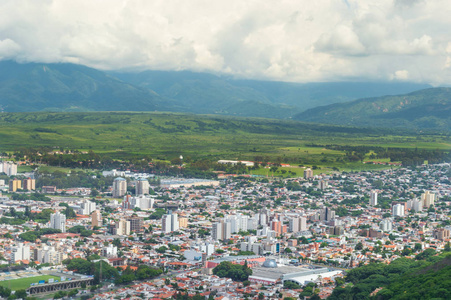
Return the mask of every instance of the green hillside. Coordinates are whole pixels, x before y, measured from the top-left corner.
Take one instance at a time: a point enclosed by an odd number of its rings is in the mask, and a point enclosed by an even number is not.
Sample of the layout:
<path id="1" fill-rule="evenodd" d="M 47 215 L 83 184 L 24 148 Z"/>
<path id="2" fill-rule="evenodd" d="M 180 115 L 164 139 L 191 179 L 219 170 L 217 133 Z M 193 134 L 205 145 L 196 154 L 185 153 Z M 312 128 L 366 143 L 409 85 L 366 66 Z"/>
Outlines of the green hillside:
<path id="1" fill-rule="evenodd" d="M 438 256 L 432 256 L 425 260 L 416 260 L 404 258 L 397 259 L 388 265 L 381 263 L 371 263 L 368 265 L 356 268 L 349 271 L 346 277 L 346 281 L 351 283 L 336 288 L 333 293 L 328 299 L 332 300 L 339 299 L 375 299 L 379 300 L 400 299 L 451 299 L 451 292 L 449 288 L 451 285 L 451 255 L 449 252 Z M 376 289 L 380 289 L 377 293 Z M 427 252 L 432 249 L 424 251 Z"/>
<path id="2" fill-rule="evenodd" d="M 326 123 L 353 126 L 386 127 L 390 127 L 407 128 L 421 130 L 439 130 L 448 132 L 451 131 L 451 88 L 431 88 L 403 95 L 393 96 L 388 96 L 358 100 L 345 103 L 335 104 L 311 109 L 297 115 L 294 119 L 310 122 Z"/>

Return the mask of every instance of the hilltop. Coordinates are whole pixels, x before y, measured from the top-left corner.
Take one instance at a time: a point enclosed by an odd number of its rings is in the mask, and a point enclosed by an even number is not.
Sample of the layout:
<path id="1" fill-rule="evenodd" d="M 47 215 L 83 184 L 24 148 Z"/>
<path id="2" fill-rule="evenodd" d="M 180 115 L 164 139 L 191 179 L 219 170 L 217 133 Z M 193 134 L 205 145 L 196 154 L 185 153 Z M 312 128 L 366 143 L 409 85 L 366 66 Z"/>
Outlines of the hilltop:
<path id="1" fill-rule="evenodd" d="M 294 119 L 312 122 L 357 126 L 380 127 L 398 127 L 423 130 L 431 129 L 435 130 L 450 131 L 451 125 L 451 88 L 443 88 L 426 89 L 402 95 L 377 97 L 357 100 L 345 103 L 339 103 L 310 109 L 295 116 Z"/>

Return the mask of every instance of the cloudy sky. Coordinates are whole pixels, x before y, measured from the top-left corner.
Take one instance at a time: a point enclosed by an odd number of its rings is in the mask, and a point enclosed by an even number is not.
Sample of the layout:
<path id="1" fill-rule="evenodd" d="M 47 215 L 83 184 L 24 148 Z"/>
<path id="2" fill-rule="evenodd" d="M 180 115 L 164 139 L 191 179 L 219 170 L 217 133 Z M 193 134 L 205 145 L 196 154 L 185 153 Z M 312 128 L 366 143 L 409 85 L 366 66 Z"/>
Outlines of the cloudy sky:
<path id="1" fill-rule="evenodd" d="M 451 84 L 451 2 L 447 0 L 262 0 L 135 0 L 0 0 L 0 59 L 14 59 L 21 62 L 72 62 L 107 70 L 117 69 L 130 70 L 156 69 L 161 70 L 191 70 L 230 74 L 238 77 L 302 82 L 352 80 L 392 80 L 426 82 L 436 85 Z"/>

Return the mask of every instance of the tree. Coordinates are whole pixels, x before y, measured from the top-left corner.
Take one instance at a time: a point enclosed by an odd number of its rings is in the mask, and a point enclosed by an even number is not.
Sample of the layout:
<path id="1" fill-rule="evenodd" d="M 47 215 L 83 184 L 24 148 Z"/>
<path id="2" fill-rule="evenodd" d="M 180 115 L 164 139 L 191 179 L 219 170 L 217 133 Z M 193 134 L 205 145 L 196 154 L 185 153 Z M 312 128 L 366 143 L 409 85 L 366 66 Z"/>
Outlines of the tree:
<path id="1" fill-rule="evenodd" d="M 363 248 L 363 244 L 360 242 L 356 244 L 355 249 L 356 250 L 362 250 Z"/>
<path id="2" fill-rule="evenodd" d="M 18 289 L 20 290 L 16 290 L 15 294 L 14 294 L 17 298 L 26 299 L 27 297 L 27 293 L 25 289 Z"/>

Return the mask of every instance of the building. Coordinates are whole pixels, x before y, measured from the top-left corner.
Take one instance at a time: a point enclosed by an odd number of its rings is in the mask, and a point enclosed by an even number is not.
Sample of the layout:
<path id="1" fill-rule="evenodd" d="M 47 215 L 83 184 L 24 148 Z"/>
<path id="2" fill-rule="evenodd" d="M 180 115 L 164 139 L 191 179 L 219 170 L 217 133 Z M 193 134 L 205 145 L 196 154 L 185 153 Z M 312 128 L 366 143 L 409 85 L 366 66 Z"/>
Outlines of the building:
<path id="1" fill-rule="evenodd" d="M 92 212 L 96 210 L 96 203 L 88 200 L 84 200 L 81 204 L 79 211 L 79 214 L 86 215 L 91 215 Z"/>
<path id="2" fill-rule="evenodd" d="M 405 205 L 400 203 L 399 203 L 392 206 L 392 216 L 395 217 L 404 217 L 405 213 Z"/>
<path id="3" fill-rule="evenodd" d="M 231 223 L 229 222 L 225 222 L 222 220 L 219 222 L 213 223 L 212 226 L 212 238 L 215 240 L 226 240 L 230 239 L 231 235 Z"/>
<path id="4" fill-rule="evenodd" d="M 320 180 L 318 183 L 318 187 L 320 190 L 324 190 L 328 188 L 328 181 L 326 180 Z"/>
<path id="5" fill-rule="evenodd" d="M 435 205 L 435 201 L 436 195 L 433 193 L 428 192 L 430 191 L 424 191 L 426 192 L 421 195 L 421 199 L 423 204 L 423 208 L 427 209 L 431 206 L 433 206 Z"/>
<path id="6" fill-rule="evenodd" d="M 31 257 L 30 246 L 22 243 L 19 243 L 17 247 L 13 247 L 12 249 L 11 256 L 11 263 L 14 264 L 18 261 L 21 260 L 30 260 Z"/>
<path id="7" fill-rule="evenodd" d="M 188 227 L 188 218 L 184 217 L 180 217 L 179 220 L 179 226 L 180 228 L 184 228 Z"/>
<path id="8" fill-rule="evenodd" d="M 376 191 L 371 191 L 369 205 L 374 206 L 376 206 L 378 202 L 377 203 L 377 199 L 378 195 Z"/>
<path id="9" fill-rule="evenodd" d="M 154 198 L 147 196 L 142 195 L 134 197 L 133 197 L 129 195 L 125 195 L 122 204 L 122 208 L 125 209 L 131 209 L 138 208 L 142 210 L 145 210 L 152 209 L 154 205 Z"/>
<path id="10" fill-rule="evenodd" d="M 21 181 L 18 179 L 13 179 L 9 181 L 9 192 L 15 192 L 20 189 L 22 189 Z"/>
<path id="11" fill-rule="evenodd" d="M 28 178 L 23 180 L 23 190 L 35 190 L 35 179 Z"/>
<path id="12" fill-rule="evenodd" d="M 304 179 L 308 179 L 313 178 L 313 171 L 309 168 L 308 168 L 304 170 Z"/>
<path id="13" fill-rule="evenodd" d="M 127 191 L 127 183 L 125 179 L 120 177 L 114 179 L 113 183 L 112 196 L 113 198 L 117 198 L 121 197 L 125 195 Z"/>
<path id="14" fill-rule="evenodd" d="M 116 257 L 117 257 L 117 247 L 111 244 L 110 244 L 107 246 L 102 248 L 102 252 L 101 250 L 102 256 L 109 258 Z"/>
<path id="15" fill-rule="evenodd" d="M 143 218 L 134 216 L 130 217 L 129 216 L 126 220 L 130 223 L 130 232 L 142 232 L 143 230 Z"/>
<path id="16" fill-rule="evenodd" d="M 17 174 L 17 164 L 12 163 L 14 162 L 9 162 L 3 161 L 5 162 L 0 162 L 0 173 L 4 173 L 8 176 L 16 176 Z"/>
<path id="17" fill-rule="evenodd" d="M 393 227 L 392 221 L 389 219 L 383 219 L 379 224 L 380 229 L 385 232 L 389 232 L 392 231 Z"/>
<path id="18" fill-rule="evenodd" d="M 54 186 L 43 186 L 41 189 L 42 193 L 47 194 L 52 194 L 56 193 L 56 187 Z"/>
<path id="19" fill-rule="evenodd" d="M 56 251 L 54 247 L 50 247 L 50 246 L 45 245 L 41 248 L 38 248 L 34 249 L 34 260 L 36 260 L 42 263 L 47 263 L 55 265 L 58 265 L 62 263 L 63 257 L 63 253 Z"/>
<path id="20" fill-rule="evenodd" d="M 335 211 L 334 211 L 329 207 L 326 206 L 322 208 L 320 214 L 320 220 L 323 221 L 330 221 L 334 219 L 335 217 Z"/>
<path id="21" fill-rule="evenodd" d="M 99 210 L 95 210 L 91 215 L 91 223 L 92 227 L 101 227 L 103 225 L 102 220 L 102 216 Z"/>
<path id="22" fill-rule="evenodd" d="M 305 217 L 294 217 L 290 219 L 289 220 L 289 231 L 294 233 L 307 230 L 306 219 Z"/>
<path id="23" fill-rule="evenodd" d="M 131 230 L 130 229 L 130 222 L 124 219 L 120 219 L 119 221 L 115 223 L 115 227 L 114 234 L 119 235 L 130 235 Z"/>
<path id="24" fill-rule="evenodd" d="M 179 225 L 178 216 L 176 213 L 171 213 L 169 214 L 163 215 L 162 220 L 162 231 L 165 233 L 173 232 L 178 230 L 179 229 Z"/>
<path id="25" fill-rule="evenodd" d="M 450 231 L 448 229 L 442 228 L 438 228 L 434 230 L 433 234 L 434 238 L 439 240 L 443 241 L 450 238 Z"/>
<path id="26" fill-rule="evenodd" d="M 66 232 L 66 217 L 65 215 L 60 213 L 61 212 L 57 212 L 53 214 L 51 214 L 50 219 L 50 228 L 57 229 L 61 230 L 62 233 Z"/>
<path id="27" fill-rule="evenodd" d="M 137 196 L 141 195 L 145 195 L 149 194 L 150 185 L 148 180 L 144 178 L 139 178 L 136 183 L 136 185 L 135 192 Z"/>

